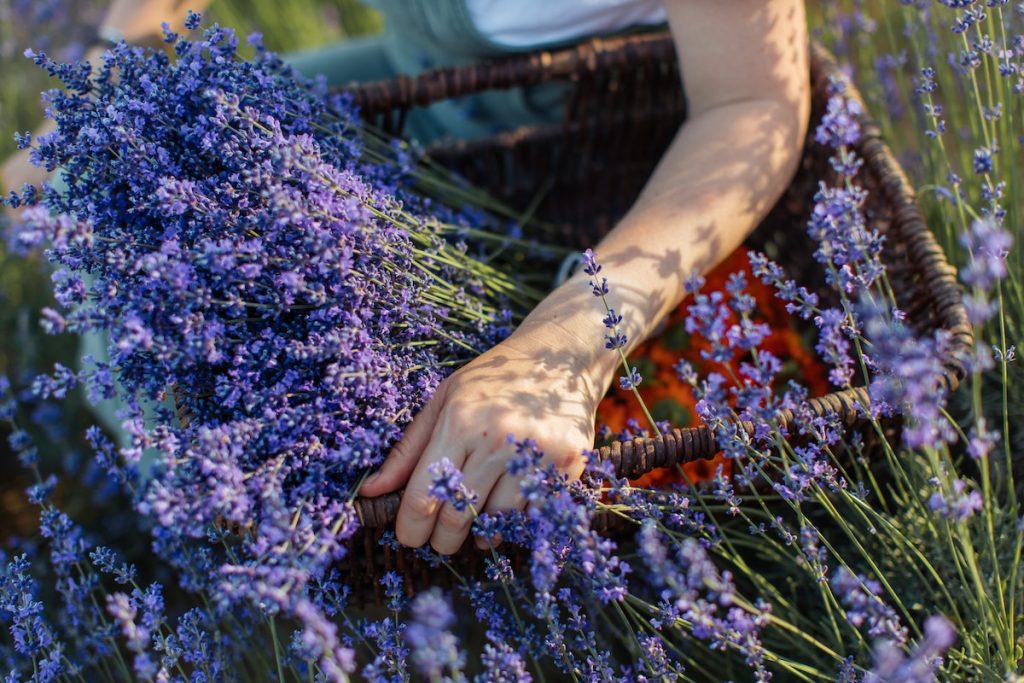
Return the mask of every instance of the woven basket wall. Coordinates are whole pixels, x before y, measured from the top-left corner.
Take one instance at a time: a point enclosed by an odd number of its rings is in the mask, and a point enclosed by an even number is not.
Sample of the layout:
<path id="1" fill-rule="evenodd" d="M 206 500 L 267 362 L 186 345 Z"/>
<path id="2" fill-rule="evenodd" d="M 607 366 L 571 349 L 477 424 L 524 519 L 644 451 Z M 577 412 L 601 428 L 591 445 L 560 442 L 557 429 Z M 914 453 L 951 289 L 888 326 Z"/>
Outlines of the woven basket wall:
<path id="1" fill-rule="evenodd" d="M 666 33 L 593 41 L 569 49 L 536 53 L 359 86 L 350 90 L 367 121 L 397 135 L 410 108 L 491 89 L 518 87 L 553 81 L 572 83 L 562 124 L 513 131 L 482 140 L 441 144 L 429 150 L 430 156 L 520 211 L 535 203 L 539 187 L 548 187 L 535 215 L 560 227 L 567 244 L 582 248 L 593 245 L 631 205 L 685 117 L 685 102 L 672 41 Z M 858 182 L 870 192 L 865 211 L 870 226 L 885 235 L 884 261 L 899 303 L 916 329 L 922 332 L 943 328 L 950 332 L 959 350 L 974 343 L 953 271 L 925 224 L 906 176 L 879 135 L 878 128 L 865 113 L 861 121 L 864 133 L 856 151 L 865 161 Z M 799 170 L 773 210 L 750 238 L 750 243 L 776 259 L 793 277 L 813 291 L 821 291 L 825 279 L 811 256 L 813 247 L 804 229 L 819 181 L 832 179 L 827 150 L 808 137 Z M 395 569 L 405 575 L 409 589 L 443 579 L 447 570 L 431 567 L 408 552 L 383 548 L 376 542 L 393 521 L 401 497 L 397 493 L 356 502 L 363 524 L 344 567 L 356 595 L 380 594 L 377 578 L 385 571 Z M 705 426 L 677 429 L 667 436 L 615 444 L 601 452 L 613 461 L 620 475 L 634 478 L 653 468 L 712 457 L 717 450 L 713 435 Z M 812 132 L 826 105 L 829 77 L 841 77 L 832 57 L 819 46 L 811 46 Z M 835 412 L 850 429 L 860 422 L 854 403 L 867 404 L 865 390 L 857 388 L 813 399 L 813 410 Z M 455 559 L 464 571 L 474 572 L 484 555 L 468 543 Z M 952 391 L 965 372 L 953 354 L 947 363 L 945 382 Z M 861 97 L 851 86 L 846 94 Z"/>

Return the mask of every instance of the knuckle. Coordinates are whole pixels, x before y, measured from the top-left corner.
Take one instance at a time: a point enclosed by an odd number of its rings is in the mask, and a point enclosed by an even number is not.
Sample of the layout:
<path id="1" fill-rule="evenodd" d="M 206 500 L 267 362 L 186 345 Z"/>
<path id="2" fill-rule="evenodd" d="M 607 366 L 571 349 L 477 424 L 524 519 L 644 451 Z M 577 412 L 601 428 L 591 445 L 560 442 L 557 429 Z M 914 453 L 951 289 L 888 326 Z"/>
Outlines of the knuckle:
<path id="1" fill-rule="evenodd" d="M 496 417 L 492 422 L 492 425 L 495 436 L 502 444 L 506 443 L 508 436 L 511 435 L 515 438 L 521 438 L 521 435 L 524 431 L 524 424 L 521 418 L 506 413 Z"/>
<path id="2" fill-rule="evenodd" d="M 472 522 L 472 516 L 467 512 L 460 512 L 450 505 L 446 505 L 440 512 L 438 520 L 438 526 L 448 531 L 458 533 L 467 532 Z"/>
<path id="3" fill-rule="evenodd" d="M 459 428 L 471 422 L 471 416 L 469 408 L 464 401 L 453 400 L 448 402 L 445 406 L 442 418 L 445 425 L 449 428 Z"/>
<path id="4" fill-rule="evenodd" d="M 406 490 L 402 496 L 402 505 L 409 514 L 418 517 L 426 517 L 434 514 L 438 502 L 426 492 L 421 490 Z"/>
<path id="5" fill-rule="evenodd" d="M 392 447 L 387 460 L 405 460 L 409 454 L 408 451 L 408 446 L 407 437 L 403 436 L 403 438 L 394 444 Z"/>
<path id="6" fill-rule="evenodd" d="M 551 461 L 558 470 L 564 472 L 572 471 L 581 466 L 585 461 L 582 451 L 577 445 L 571 444 L 564 444 L 552 450 Z"/>

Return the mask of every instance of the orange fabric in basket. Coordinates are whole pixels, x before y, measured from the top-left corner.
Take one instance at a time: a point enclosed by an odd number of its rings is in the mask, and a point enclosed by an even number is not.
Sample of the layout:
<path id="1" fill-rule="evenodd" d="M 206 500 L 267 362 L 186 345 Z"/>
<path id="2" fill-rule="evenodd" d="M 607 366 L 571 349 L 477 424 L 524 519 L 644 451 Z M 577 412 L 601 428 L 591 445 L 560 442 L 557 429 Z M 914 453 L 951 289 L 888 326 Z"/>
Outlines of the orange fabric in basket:
<path id="1" fill-rule="evenodd" d="M 693 297 L 687 297 L 668 317 L 660 331 L 635 349 L 629 357 L 630 362 L 638 364 L 643 378 L 638 391 L 656 419 L 670 419 L 672 428 L 697 425 L 696 399 L 690 386 L 678 379 L 672 366 L 681 358 L 688 360 L 702 376 L 713 370 L 729 376 L 723 365 L 702 359 L 699 351 L 708 348 L 708 342 L 696 335 L 690 336 L 685 332 L 684 322 Z M 777 356 L 783 363 L 782 381 L 792 378 L 807 387 L 812 396 L 828 393 L 827 371 L 795 326 L 793 318 L 785 309 L 785 303 L 776 297 L 771 286 L 765 285 L 751 275 L 747 250 L 741 247 L 708 274 L 702 292 L 723 291 L 730 274 L 740 271 L 746 275 L 747 291 L 756 301 L 755 319 L 767 323 L 772 331 L 761 347 Z M 616 382 L 597 408 L 597 423 L 606 425 L 615 432 L 623 430 L 631 417 L 650 430 L 632 391 L 620 389 Z M 720 453 L 714 459 L 694 462 L 684 466 L 687 477 L 695 482 L 712 479 L 719 464 L 728 477 L 730 465 Z M 659 468 L 631 482 L 636 486 L 664 487 L 684 480 L 675 468 Z M 737 372 L 743 356 L 738 354 L 730 363 Z"/>

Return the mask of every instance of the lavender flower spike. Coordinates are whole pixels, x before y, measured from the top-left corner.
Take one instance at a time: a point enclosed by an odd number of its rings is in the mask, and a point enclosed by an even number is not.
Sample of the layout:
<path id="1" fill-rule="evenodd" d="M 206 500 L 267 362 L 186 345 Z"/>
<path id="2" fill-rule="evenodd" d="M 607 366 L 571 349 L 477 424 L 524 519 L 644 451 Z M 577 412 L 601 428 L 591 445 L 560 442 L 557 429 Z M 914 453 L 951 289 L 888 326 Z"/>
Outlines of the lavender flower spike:
<path id="1" fill-rule="evenodd" d="M 417 669 L 429 680 L 462 681 L 466 680 L 462 672 L 466 656 L 459 651 L 458 640 L 449 630 L 454 620 L 450 605 L 436 588 L 419 595 L 412 604 L 413 619 L 406 628 L 405 637 L 411 648 L 411 658 Z"/>
<path id="2" fill-rule="evenodd" d="M 450 503 L 457 511 L 463 511 L 469 506 L 475 503 L 478 495 L 464 486 L 463 481 L 464 475 L 447 457 L 427 467 L 433 478 L 428 490 L 429 495 L 444 503 Z"/>

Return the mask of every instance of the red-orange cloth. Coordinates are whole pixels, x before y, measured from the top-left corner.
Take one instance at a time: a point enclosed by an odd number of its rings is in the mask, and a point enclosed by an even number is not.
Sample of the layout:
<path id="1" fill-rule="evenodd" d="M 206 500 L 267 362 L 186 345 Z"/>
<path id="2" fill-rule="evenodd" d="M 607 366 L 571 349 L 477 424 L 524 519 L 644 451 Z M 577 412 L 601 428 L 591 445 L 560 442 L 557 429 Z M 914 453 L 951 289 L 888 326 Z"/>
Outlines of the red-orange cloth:
<path id="1" fill-rule="evenodd" d="M 673 428 L 696 425 L 696 399 L 690 386 L 678 378 L 673 367 L 680 358 L 688 360 L 701 375 L 714 370 L 730 377 L 725 365 L 701 359 L 700 350 L 710 348 L 706 339 L 685 333 L 684 322 L 693 297 L 687 297 L 669 316 L 662 330 L 634 350 L 628 359 L 639 367 L 643 380 L 638 389 L 641 396 L 656 419 L 669 419 Z M 797 329 L 793 318 L 785 309 L 785 303 L 776 297 L 772 286 L 764 285 L 751 274 L 747 250 L 741 247 L 707 275 L 703 292 L 723 291 L 730 274 L 741 271 L 746 275 L 747 291 L 756 300 L 755 320 L 767 323 L 772 331 L 760 347 L 779 357 L 783 364 L 782 381 L 792 378 L 806 387 L 812 396 L 823 395 L 829 391 L 826 369 Z M 650 430 L 632 391 L 619 388 L 617 383 L 597 408 L 597 423 L 606 425 L 615 432 L 623 430 L 631 417 Z M 694 462 L 684 466 L 688 478 L 695 482 L 711 479 L 720 464 L 726 477 L 730 475 L 730 464 L 720 453 L 714 459 Z M 665 487 L 683 480 L 675 468 L 659 468 L 631 482 L 636 486 Z M 745 357 L 738 353 L 730 363 L 735 375 Z"/>

